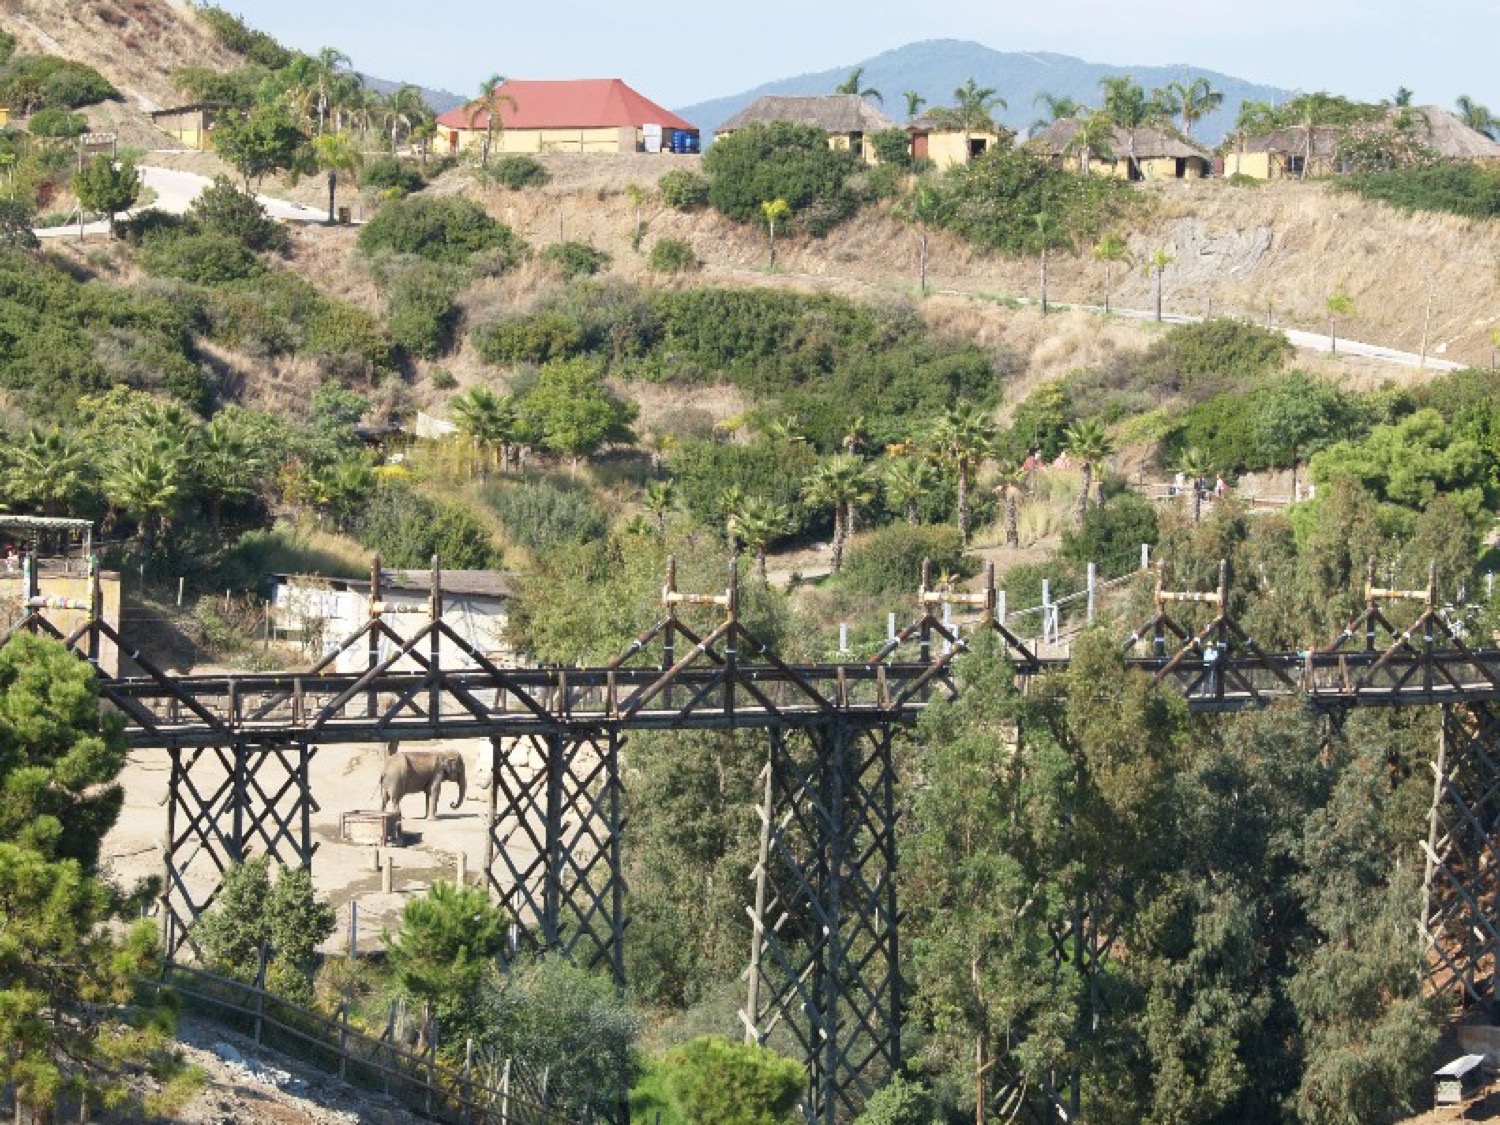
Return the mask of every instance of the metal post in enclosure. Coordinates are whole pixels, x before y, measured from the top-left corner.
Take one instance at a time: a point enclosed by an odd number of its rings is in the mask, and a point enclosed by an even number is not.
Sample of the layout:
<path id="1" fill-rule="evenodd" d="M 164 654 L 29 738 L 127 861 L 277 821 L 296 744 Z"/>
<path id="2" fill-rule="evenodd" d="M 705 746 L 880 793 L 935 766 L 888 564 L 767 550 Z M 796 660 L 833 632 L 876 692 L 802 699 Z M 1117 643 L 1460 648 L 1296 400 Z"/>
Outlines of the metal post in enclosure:
<path id="1" fill-rule="evenodd" d="M 1097 584 L 1097 570 L 1094 562 L 1088 562 L 1086 576 L 1087 587 L 1086 622 L 1092 625 L 1095 619 Z"/>
<path id="2" fill-rule="evenodd" d="M 749 1004 L 740 1015 L 750 1041 L 762 1042 L 777 1026 L 786 1026 L 808 1060 L 809 1082 L 806 1107 L 809 1122 L 826 1125 L 858 1115 L 870 1093 L 899 1068 L 901 995 L 898 963 L 894 771 L 891 752 L 893 729 L 833 723 L 794 732 L 771 729 L 768 769 L 769 799 L 763 810 L 763 863 L 758 867 Z"/>
<path id="3" fill-rule="evenodd" d="M 1426 861 L 1421 925 L 1428 987 L 1463 1008 L 1479 1006 L 1494 1020 L 1500 979 L 1500 846 L 1496 846 L 1500 822 L 1500 724 L 1492 705 L 1472 703 L 1463 706 L 1443 705 L 1443 718 L 1434 764 L 1434 792 L 1424 850 Z"/>

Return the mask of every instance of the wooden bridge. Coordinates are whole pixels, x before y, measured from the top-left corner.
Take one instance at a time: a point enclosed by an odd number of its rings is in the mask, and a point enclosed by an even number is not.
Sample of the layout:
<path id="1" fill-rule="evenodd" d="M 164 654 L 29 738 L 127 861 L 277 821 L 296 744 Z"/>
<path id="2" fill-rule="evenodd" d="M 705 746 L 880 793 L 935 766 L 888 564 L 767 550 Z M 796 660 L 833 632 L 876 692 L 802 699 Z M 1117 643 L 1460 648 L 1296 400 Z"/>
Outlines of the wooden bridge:
<path id="1" fill-rule="evenodd" d="M 58 606 L 39 596 L 28 559 L 19 631 L 54 636 L 97 667 L 100 646 L 110 640 L 138 671 L 99 678 L 99 692 L 135 747 L 160 750 L 170 759 L 165 906 L 169 949 L 192 943 L 191 923 L 213 898 L 190 891 L 189 868 L 215 877 L 250 853 L 308 866 L 313 858 L 311 761 L 321 745 L 447 739 L 487 739 L 486 883 L 535 943 L 608 968 L 623 985 L 626 889 L 622 866 L 622 749 L 636 730 L 758 729 L 766 732 L 747 1000 L 740 1014 L 749 1039 L 762 1042 L 778 1024 L 789 1028 L 809 1062 L 808 1120 L 827 1123 L 858 1110 L 869 1091 L 900 1064 L 902 996 L 896 892 L 898 790 L 892 743 L 932 700 L 956 692 L 955 667 L 981 631 L 995 634 L 1022 679 L 1066 667 L 1066 653 L 1047 655 L 1008 624 L 991 570 L 974 593 L 935 588 L 925 566 L 914 619 L 866 659 L 833 664 L 789 664 L 754 637 L 741 620 L 735 571 L 722 592 L 682 593 L 669 565 L 660 619 L 615 660 L 594 668 L 521 668 L 498 666 L 444 621 L 440 571 L 435 559 L 426 619 L 404 634 L 383 611 L 379 562 L 371 571 L 370 620 L 308 671 L 176 677 L 129 647 L 92 605 Z M 1121 642 L 1130 663 L 1201 712 L 1228 712 L 1294 698 L 1336 719 L 1355 706 L 1441 706 L 1445 723 L 1436 754 L 1422 922 L 1433 986 L 1487 1007 L 1495 1001 L 1500 959 L 1496 835 L 1500 808 L 1500 648 L 1471 646 L 1437 600 L 1435 574 L 1421 591 L 1377 587 L 1372 563 L 1364 608 L 1331 643 L 1302 651 L 1266 652 L 1231 618 L 1227 566 L 1211 591 L 1171 591 L 1158 568 L 1149 619 Z M 91 609 L 86 624 L 64 637 L 47 616 L 53 608 Z M 331 671 L 350 650 L 367 654 L 361 672 Z"/>

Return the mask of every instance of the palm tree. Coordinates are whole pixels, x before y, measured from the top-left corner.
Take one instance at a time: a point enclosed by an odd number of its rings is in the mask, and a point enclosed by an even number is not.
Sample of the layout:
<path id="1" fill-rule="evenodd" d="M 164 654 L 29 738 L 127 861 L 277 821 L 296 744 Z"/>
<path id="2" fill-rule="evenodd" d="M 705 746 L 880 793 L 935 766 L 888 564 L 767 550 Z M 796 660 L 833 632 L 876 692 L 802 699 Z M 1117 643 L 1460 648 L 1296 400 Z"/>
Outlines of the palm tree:
<path id="1" fill-rule="evenodd" d="M 1206 77 L 1200 76 L 1188 82 L 1172 82 L 1165 89 L 1167 103 L 1180 119 L 1183 135 L 1191 137 L 1193 124 L 1221 106 L 1224 99 L 1222 91 L 1214 89 Z"/>
<path id="2" fill-rule="evenodd" d="M 1118 263 L 1129 265 L 1130 253 L 1127 242 L 1117 232 L 1107 232 L 1095 246 L 1093 251 L 1095 258 L 1105 264 L 1106 277 L 1105 286 L 1104 311 L 1106 315 L 1110 314 L 1114 266 Z"/>
<path id="3" fill-rule="evenodd" d="M 317 115 L 317 131 L 320 135 L 324 132 L 327 115 L 332 107 L 334 92 L 340 68 L 346 68 L 352 65 L 351 58 L 334 47 L 324 47 L 312 59 L 311 76 L 313 83 L 313 94 Z"/>
<path id="4" fill-rule="evenodd" d="M 503 102 L 515 113 L 518 109 L 516 101 L 510 95 L 498 93 L 499 89 L 507 80 L 504 76 L 493 74 L 480 84 L 480 98 L 468 108 L 467 124 L 472 130 L 480 117 L 484 115 L 486 132 L 481 151 L 481 167 L 486 167 L 498 132 L 503 132 L 503 123 L 498 109 Z"/>
<path id="5" fill-rule="evenodd" d="M 1075 518 L 1081 524 L 1088 505 L 1096 468 L 1115 451 L 1114 443 L 1102 424 L 1097 419 L 1085 419 L 1075 423 L 1065 431 L 1065 447 L 1070 457 L 1079 462 L 1081 471 L 1081 484 L 1078 499 L 1075 504 Z"/>
<path id="6" fill-rule="evenodd" d="M 384 119 L 390 130 L 390 149 L 393 156 L 397 151 L 400 131 L 404 129 L 409 139 L 420 125 L 432 117 L 432 111 L 423 98 L 419 88 L 406 83 L 394 91 L 386 98 L 382 107 Z"/>
<path id="7" fill-rule="evenodd" d="M 1041 311 L 1044 316 L 1048 314 L 1048 253 L 1050 249 L 1062 245 L 1064 241 L 1055 219 L 1050 213 L 1043 211 L 1032 215 L 1034 227 L 1032 237 L 1039 254 L 1040 282 L 1040 303 Z"/>
<path id="8" fill-rule="evenodd" d="M 1142 267 L 1143 275 L 1154 278 L 1155 321 L 1161 322 L 1163 317 L 1162 302 L 1162 279 L 1165 268 L 1176 259 L 1164 248 L 1158 248 L 1152 252 Z"/>
<path id="9" fill-rule="evenodd" d="M 917 92 L 913 90 L 905 90 L 902 95 L 905 100 L 907 121 L 914 120 L 927 100 Z"/>
<path id="10" fill-rule="evenodd" d="M 1336 320 L 1340 317 L 1353 317 L 1358 313 L 1353 299 L 1347 292 L 1340 288 L 1328 297 L 1326 301 L 1326 306 L 1329 322 L 1330 354 L 1336 354 Z"/>
<path id="11" fill-rule="evenodd" d="M 1303 131 L 1303 158 L 1299 178 L 1306 179 L 1313 162 L 1315 136 L 1318 128 L 1329 122 L 1337 102 L 1336 98 L 1324 90 L 1301 96 L 1285 108 L 1295 112 L 1297 127 Z"/>
<path id="12" fill-rule="evenodd" d="M 996 490 L 1002 494 L 1005 513 L 1005 545 L 1012 548 L 1019 548 L 1019 502 L 1028 474 L 1022 464 L 1013 460 L 1005 460 L 998 464 Z"/>
<path id="13" fill-rule="evenodd" d="M 783 197 L 768 201 L 763 201 L 760 206 L 768 226 L 769 238 L 769 268 L 774 269 L 775 263 L 775 239 L 777 222 L 787 217 L 791 212 L 791 205 Z"/>
<path id="14" fill-rule="evenodd" d="M 1190 484 L 1192 518 L 1195 526 L 1201 521 L 1203 487 L 1202 483 L 1213 471 L 1212 465 L 1204 451 L 1197 447 L 1189 447 L 1180 454 L 1177 460 L 1176 469 Z"/>
<path id="15" fill-rule="evenodd" d="M 914 526 L 919 523 L 919 504 L 931 495 L 938 483 L 936 471 L 930 461 L 916 457 L 903 457 L 889 462 L 882 476 L 882 487 L 887 503 L 891 508 L 903 511 L 908 524 Z"/>
<path id="16" fill-rule="evenodd" d="M 1042 90 L 1033 100 L 1033 106 L 1044 104 L 1046 108 L 1046 116 L 1035 120 L 1032 124 L 1032 130 L 1038 130 L 1060 120 L 1080 117 L 1087 107 L 1068 95 L 1055 95 Z"/>
<path id="17" fill-rule="evenodd" d="M 211 529 L 216 536 L 220 532 L 223 503 L 247 500 L 255 496 L 268 468 L 264 453 L 245 426 L 235 421 L 235 416 L 221 413 L 215 417 L 201 433 L 193 460 L 198 489 L 208 498 Z"/>
<path id="18" fill-rule="evenodd" d="M 642 498 L 642 505 L 654 518 L 658 534 L 665 535 L 667 516 L 676 505 L 677 493 L 675 482 L 667 479 L 649 482 L 643 491 Z"/>
<path id="19" fill-rule="evenodd" d="M 719 508 L 724 518 L 726 537 L 731 554 L 737 556 L 740 552 L 740 517 L 747 498 L 742 487 L 737 484 L 731 484 L 721 491 L 718 501 Z"/>
<path id="20" fill-rule="evenodd" d="M 362 156 L 357 146 L 347 133 L 321 134 L 313 140 L 312 151 L 318 168 L 328 174 L 329 206 L 328 222 L 332 225 L 336 221 L 335 202 L 339 174 L 352 175 L 362 164 Z"/>
<path id="21" fill-rule="evenodd" d="M 1244 156 L 1249 137 L 1266 133 L 1278 126 L 1278 112 L 1269 102 L 1258 100 L 1246 100 L 1240 104 L 1234 128 L 1238 143 L 1240 155 Z"/>
<path id="22" fill-rule="evenodd" d="M 34 425 L 13 449 L 4 474 L 5 491 L 11 499 L 41 505 L 43 515 L 52 519 L 65 511 L 84 489 L 89 471 L 88 458 L 82 447 L 56 428 L 45 431 Z"/>
<path id="23" fill-rule="evenodd" d="M 755 497 L 744 501 L 735 517 L 738 525 L 738 533 L 745 546 L 755 557 L 757 574 L 762 584 L 767 584 L 767 551 L 769 544 L 787 534 L 791 526 L 791 514 L 788 506 L 765 498 Z"/>
<path id="24" fill-rule="evenodd" d="M 449 408 L 459 432 L 469 439 L 477 449 L 489 454 L 489 467 L 494 468 L 495 454 L 499 453 L 499 464 L 502 469 L 508 466 L 510 445 L 515 440 L 516 412 L 510 398 L 498 395 L 488 387 L 479 385 L 452 399 Z"/>
<path id="25" fill-rule="evenodd" d="M 1413 105 L 1414 92 L 1410 89 L 1401 84 L 1397 89 L 1392 98 L 1387 101 L 1383 100 L 1382 104 L 1387 104 L 1397 108 L 1407 108 Z"/>
<path id="26" fill-rule="evenodd" d="M 994 134 L 999 131 L 992 114 L 995 109 L 1008 109 L 1008 104 L 991 88 L 980 88 L 972 77 L 954 91 L 954 105 L 950 107 L 937 107 L 927 115 L 939 127 L 961 131 L 964 137 L 966 156 L 969 152 L 971 134 L 977 132 Z"/>
<path id="27" fill-rule="evenodd" d="M 799 415 L 793 414 L 787 414 L 777 418 L 768 425 L 766 435 L 771 442 L 780 445 L 787 445 L 807 440 L 802 432 L 802 421 Z"/>
<path id="28" fill-rule="evenodd" d="M 851 531 L 855 510 L 870 503 L 874 497 L 874 491 L 864 465 L 856 456 L 837 454 L 820 463 L 804 481 L 804 498 L 812 507 L 834 510 L 834 536 L 832 546 L 832 568 L 835 573 L 841 571 L 846 540 Z"/>
<path id="29" fill-rule="evenodd" d="M 1141 179 L 1142 173 L 1136 153 L 1137 131 L 1161 120 L 1164 115 L 1164 110 L 1159 100 L 1148 96 L 1139 84 L 1128 75 L 1100 78 L 1100 84 L 1104 91 L 1103 113 L 1127 136 L 1128 177 L 1132 179 Z"/>
<path id="30" fill-rule="evenodd" d="M 835 87 L 834 94 L 853 95 L 864 98 L 871 98 L 883 104 L 883 97 L 880 91 L 872 87 L 861 88 L 861 84 L 864 68 L 860 66 L 854 68 L 849 74 L 844 81 Z"/>
<path id="31" fill-rule="evenodd" d="M 969 538 L 971 512 L 970 499 L 970 486 L 973 473 L 991 450 L 994 436 L 992 424 L 982 411 L 965 402 L 948 408 L 934 423 L 929 431 L 925 445 L 932 457 L 955 473 L 957 481 L 957 520 L 962 541 L 966 544 Z"/>
<path id="32" fill-rule="evenodd" d="M 1493 139 L 1500 130 L 1500 120 L 1486 107 L 1465 94 L 1458 97 L 1455 103 L 1461 119 L 1465 125 Z"/>
<path id="33" fill-rule="evenodd" d="M 1113 162 L 1116 158 L 1112 148 L 1115 128 L 1114 120 L 1102 111 L 1089 111 L 1076 120 L 1076 128 L 1064 148 L 1064 156 L 1078 154 L 1081 174 L 1087 174 L 1090 170 L 1094 157 Z"/>
<path id="34" fill-rule="evenodd" d="M 168 532 L 183 485 L 183 466 L 179 447 L 168 439 L 147 440 L 126 446 L 107 468 L 103 489 L 111 507 L 136 521 L 144 560 L 149 560 L 154 555 L 159 538 Z"/>

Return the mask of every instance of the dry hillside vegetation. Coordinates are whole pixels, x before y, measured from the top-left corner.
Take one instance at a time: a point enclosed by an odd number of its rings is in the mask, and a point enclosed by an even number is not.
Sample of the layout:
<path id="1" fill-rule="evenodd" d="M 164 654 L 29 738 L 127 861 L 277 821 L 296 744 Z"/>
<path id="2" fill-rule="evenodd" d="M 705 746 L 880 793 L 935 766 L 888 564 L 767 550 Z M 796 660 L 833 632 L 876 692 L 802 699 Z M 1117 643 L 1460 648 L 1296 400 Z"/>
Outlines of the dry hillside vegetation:
<path id="1" fill-rule="evenodd" d="M 221 45 L 189 9 L 164 0 L 0 0 L 0 23 L 18 37 L 22 51 L 59 55 L 95 67 L 130 99 L 149 110 L 181 101 L 171 82 L 171 73 L 184 65 L 231 68 L 244 61 Z"/>

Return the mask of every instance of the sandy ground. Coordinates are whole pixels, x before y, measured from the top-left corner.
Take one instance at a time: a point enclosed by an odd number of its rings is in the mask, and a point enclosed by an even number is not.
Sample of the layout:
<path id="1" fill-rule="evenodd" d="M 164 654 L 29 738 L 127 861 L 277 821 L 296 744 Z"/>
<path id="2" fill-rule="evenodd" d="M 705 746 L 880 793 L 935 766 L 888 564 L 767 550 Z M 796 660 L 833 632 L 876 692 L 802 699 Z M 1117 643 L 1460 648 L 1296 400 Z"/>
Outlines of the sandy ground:
<path id="1" fill-rule="evenodd" d="M 338 837 L 341 812 L 379 808 L 378 782 L 384 748 L 374 745 L 320 747 L 311 763 L 313 796 L 319 807 L 310 817 L 316 850 L 313 862 L 314 885 L 336 908 L 339 928 L 324 946 L 327 951 L 347 951 L 351 901 L 357 903 L 358 948 L 366 953 L 380 948 L 380 930 L 396 925 L 405 902 L 425 892 L 438 879 L 454 880 L 460 852 L 465 856 L 468 882 L 482 886 L 485 847 L 484 816 L 487 794 L 476 785 L 480 755 L 488 743 L 470 740 L 424 744 L 422 748 L 456 748 L 464 755 L 470 785 L 467 799 L 459 810 L 451 809 L 457 788 L 446 784 L 435 820 L 424 820 L 421 796 L 408 796 L 403 807 L 404 847 L 381 849 L 394 863 L 393 893 L 383 894 L 373 846 L 346 842 Z M 122 777 L 127 799 L 120 820 L 105 842 L 104 856 L 113 877 L 124 885 L 163 872 L 163 851 L 167 828 L 166 790 L 171 768 L 166 753 L 159 750 L 133 751 Z M 202 900 L 216 883 L 216 869 L 204 854 L 189 862 L 187 883 L 195 898 Z M 284 775 L 276 768 L 265 774 L 264 786 L 274 793 Z M 515 841 L 511 847 L 517 862 L 525 862 L 533 853 Z M 209 793 L 222 773 L 205 770 Z M 205 783 L 194 771 L 195 783 L 204 791 Z"/>

